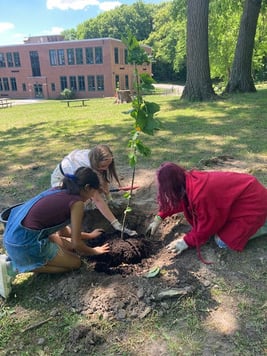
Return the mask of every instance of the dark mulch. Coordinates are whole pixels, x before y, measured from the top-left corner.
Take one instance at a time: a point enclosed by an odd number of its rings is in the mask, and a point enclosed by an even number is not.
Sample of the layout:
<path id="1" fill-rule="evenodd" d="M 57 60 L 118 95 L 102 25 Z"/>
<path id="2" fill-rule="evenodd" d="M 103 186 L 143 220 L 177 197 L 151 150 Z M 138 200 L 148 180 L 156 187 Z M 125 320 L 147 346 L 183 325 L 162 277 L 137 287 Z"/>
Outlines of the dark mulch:
<path id="1" fill-rule="evenodd" d="M 140 263 L 144 258 L 148 258 L 151 254 L 155 253 L 158 244 L 156 244 L 150 240 L 146 239 L 144 235 L 133 237 L 131 237 L 126 234 L 124 234 L 122 239 L 120 232 L 115 232 L 111 233 L 103 233 L 99 238 L 92 240 L 88 240 L 88 245 L 92 247 L 101 245 L 107 242 L 109 243 L 110 251 L 106 254 L 95 256 L 90 257 L 90 261 L 95 261 L 95 270 L 99 272 L 105 272 L 109 273 L 113 270 L 119 272 L 119 268 L 114 270 L 114 268 L 124 264 L 128 264 L 128 265 Z"/>

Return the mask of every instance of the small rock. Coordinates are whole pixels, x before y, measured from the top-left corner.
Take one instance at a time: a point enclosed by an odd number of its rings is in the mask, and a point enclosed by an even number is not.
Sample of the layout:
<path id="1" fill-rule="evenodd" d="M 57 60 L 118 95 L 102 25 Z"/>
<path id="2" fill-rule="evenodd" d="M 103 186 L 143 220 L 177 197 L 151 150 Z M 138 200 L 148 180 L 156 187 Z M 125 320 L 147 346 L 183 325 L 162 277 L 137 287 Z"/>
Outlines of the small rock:
<path id="1" fill-rule="evenodd" d="M 191 286 L 186 286 L 188 287 L 181 288 L 177 288 L 169 289 L 162 291 L 158 293 L 157 299 L 160 300 L 167 298 L 170 298 L 182 296 L 188 294 L 188 293 L 193 291 L 193 287 Z"/>
<path id="2" fill-rule="evenodd" d="M 37 345 L 43 345 L 45 341 L 45 339 L 43 338 L 39 338 L 37 341 Z"/>
<path id="3" fill-rule="evenodd" d="M 138 289 L 137 294 L 138 299 L 142 299 L 144 296 L 144 288 L 142 287 Z"/>
<path id="4" fill-rule="evenodd" d="M 147 306 L 149 307 L 145 307 L 147 308 L 140 314 L 139 313 L 139 318 L 142 319 L 146 317 L 151 311 L 152 310 L 151 307 Z"/>
<path id="5" fill-rule="evenodd" d="M 122 320 L 124 320 L 126 317 L 126 311 L 124 309 L 120 309 L 117 314 L 117 319 Z"/>

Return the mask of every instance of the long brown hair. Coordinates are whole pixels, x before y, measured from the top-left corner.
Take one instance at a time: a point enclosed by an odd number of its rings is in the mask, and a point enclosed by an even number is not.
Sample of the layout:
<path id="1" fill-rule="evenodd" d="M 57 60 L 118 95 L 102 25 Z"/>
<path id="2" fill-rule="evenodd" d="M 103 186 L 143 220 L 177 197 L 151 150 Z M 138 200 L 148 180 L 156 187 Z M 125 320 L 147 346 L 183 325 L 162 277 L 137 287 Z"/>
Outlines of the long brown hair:
<path id="1" fill-rule="evenodd" d="M 116 180 L 119 185 L 120 185 L 120 181 L 117 174 L 114 160 L 112 151 L 111 150 L 108 145 L 103 144 L 99 144 L 89 151 L 89 159 L 91 166 L 92 169 L 98 172 L 99 172 L 98 169 L 99 163 L 109 159 L 112 158 L 112 161 L 107 170 L 100 173 L 103 177 L 105 181 L 109 183 L 114 179 Z"/>

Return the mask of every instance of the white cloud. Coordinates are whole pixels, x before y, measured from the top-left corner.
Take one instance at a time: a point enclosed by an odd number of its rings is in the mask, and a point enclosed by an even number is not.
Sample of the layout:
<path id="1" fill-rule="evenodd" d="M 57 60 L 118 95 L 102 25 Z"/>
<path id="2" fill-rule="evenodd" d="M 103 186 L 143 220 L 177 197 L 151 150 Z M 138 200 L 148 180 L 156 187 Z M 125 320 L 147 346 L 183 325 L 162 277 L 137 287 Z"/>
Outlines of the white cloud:
<path id="1" fill-rule="evenodd" d="M 99 5 L 99 1 L 97 0 L 47 0 L 46 5 L 49 10 L 55 9 L 64 10 L 82 10 L 89 6 L 95 5 Z"/>
<path id="2" fill-rule="evenodd" d="M 121 4 L 120 2 L 116 1 L 107 1 L 105 2 L 99 3 L 99 8 L 104 11 L 106 11 L 114 9 L 116 7 L 120 6 Z"/>
<path id="3" fill-rule="evenodd" d="M 61 33 L 63 30 L 64 32 L 64 28 L 60 27 L 53 27 L 49 30 L 45 30 L 41 33 L 43 34 L 46 35 L 57 35 Z"/>
<path id="4" fill-rule="evenodd" d="M 0 33 L 2 33 L 12 29 L 15 27 L 14 24 L 7 22 L 0 22 Z"/>

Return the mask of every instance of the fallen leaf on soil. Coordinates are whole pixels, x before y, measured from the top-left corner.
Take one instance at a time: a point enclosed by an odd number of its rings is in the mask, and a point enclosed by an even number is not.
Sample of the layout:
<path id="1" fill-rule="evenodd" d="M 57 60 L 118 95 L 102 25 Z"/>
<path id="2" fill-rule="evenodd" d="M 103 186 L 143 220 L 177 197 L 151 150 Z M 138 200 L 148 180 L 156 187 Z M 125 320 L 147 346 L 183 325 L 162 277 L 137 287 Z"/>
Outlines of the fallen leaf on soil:
<path id="1" fill-rule="evenodd" d="M 145 276 L 147 278 L 152 278 L 156 276 L 160 273 L 160 269 L 159 267 L 155 267 L 149 271 Z"/>

